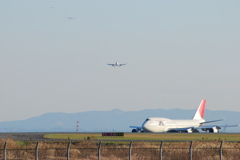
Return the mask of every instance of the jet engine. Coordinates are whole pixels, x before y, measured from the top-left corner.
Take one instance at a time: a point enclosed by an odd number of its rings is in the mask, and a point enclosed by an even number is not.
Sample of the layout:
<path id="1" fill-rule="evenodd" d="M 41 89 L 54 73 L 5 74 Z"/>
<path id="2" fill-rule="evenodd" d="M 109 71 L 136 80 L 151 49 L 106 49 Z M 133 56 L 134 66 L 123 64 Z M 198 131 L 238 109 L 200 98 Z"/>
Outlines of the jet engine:
<path id="1" fill-rule="evenodd" d="M 136 129 L 132 129 L 132 132 L 145 132 L 141 129 L 140 129 L 134 128 Z"/>
<path id="2" fill-rule="evenodd" d="M 211 128 L 205 128 L 201 130 L 208 132 L 207 131 L 210 133 L 219 133 L 219 129 L 221 129 L 221 127 L 216 126 Z"/>
<path id="3" fill-rule="evenodd" d="M 188 133 L 198 133 L 200 132 L 196 129 L 190 128 L 185 131 Z"/>
<path id="4" fill-rule="evenodd" d="M 220 127 L 216 126 L 210 129 L 209 130 L 210 133 L 218 133 L 219 131 L 219 129 L 222 129 Z"/>

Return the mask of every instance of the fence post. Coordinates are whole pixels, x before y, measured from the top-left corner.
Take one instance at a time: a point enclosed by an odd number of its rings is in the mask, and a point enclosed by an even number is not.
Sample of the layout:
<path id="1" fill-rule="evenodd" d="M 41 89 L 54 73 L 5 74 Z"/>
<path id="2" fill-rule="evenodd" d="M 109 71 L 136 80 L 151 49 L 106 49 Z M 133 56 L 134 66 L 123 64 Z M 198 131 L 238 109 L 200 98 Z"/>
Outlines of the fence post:
<path id="1" fill-rule="evenodd" d="M 38 142 L 36 143 L 35 154 L 35 160 L 38 160 Z"/>
<path id="2" fill-rule="evenodd" d="M 102 141 L 99 142 L 98 151 L 98 160 L 102 159 L 101 158 L 101 152 L 100 154 L 101 149 L 101 145 Z"/>
<path id="3" fill-rule="evenodd" d="M 67 160 L 70 160 L 70 149 L 71 141 L 68 142 L 67 155 Z"/>
<path id="4" fill-rule="evenodd" d="M 131 152 L 132 146 L 132 142 L 131 140 L 129 147 L 129 160 L 131 160 Z"/>
<path id="5" fill-rule="evenodd" d="M 190 154 L 190 160 L 192 160 L 192 147 L 193 141 L 191 141 L 190 144 L 189 152 Z"/>
<path id="6" fill-rule="evenodd" d="M 162 147 L 163 141 L 161 141 L 160 146 L 160 160 L 162 160 Z"/>
<path id="7" fill-rule="evenodd" d="M 7 151 L 7 142 L 5 142 L 4 147 L 4 160 L 6 160 L 7 154 L 6 149 Z"/>
<path id="8" fill-rule="evenodd" d="M 221 141 L 220 146 L 220 160 L 222 160 L 222 147 L 223 141 Z"/>

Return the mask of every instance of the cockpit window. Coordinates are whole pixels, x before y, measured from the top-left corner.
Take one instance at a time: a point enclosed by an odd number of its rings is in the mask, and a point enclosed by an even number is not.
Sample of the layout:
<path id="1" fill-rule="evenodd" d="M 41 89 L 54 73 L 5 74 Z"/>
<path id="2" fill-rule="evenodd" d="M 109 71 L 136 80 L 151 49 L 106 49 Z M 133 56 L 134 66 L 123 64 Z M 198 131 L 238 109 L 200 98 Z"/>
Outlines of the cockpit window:
<path id="1" fill-rule="evenodd" d="M 146 121 L 151 121 L 151 119 L 147 118 Z"/>

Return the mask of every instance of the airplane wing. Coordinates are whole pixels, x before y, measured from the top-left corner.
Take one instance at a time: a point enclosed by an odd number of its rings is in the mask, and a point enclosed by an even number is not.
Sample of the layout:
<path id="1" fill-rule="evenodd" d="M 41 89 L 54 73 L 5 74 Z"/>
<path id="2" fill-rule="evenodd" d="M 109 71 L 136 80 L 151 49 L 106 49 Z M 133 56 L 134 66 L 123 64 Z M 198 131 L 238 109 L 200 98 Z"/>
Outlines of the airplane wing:
<path id="1" fill-rule="evenodd" d="M 127 64 L 120 64 L 120 66 L 125 65 Z"/>
<path id="2" fill-rule="evenodd" d="M 129 128 L 143 129 L 141 128 L 143 127 L 135 126 L 129 126 Z"/>
<path id="3" fill-rule="evenodd" d="M 215 127 L 221 129 L 221 127 L 236 127 L 240 125 L 209 125 L 207 126 L 194 127 L 194 129 L 210 129 Z"/>
<path id="4" fill-rule="evenodd" d="M 109 65 L 114 66 L 114 64 L 106 64 Z"/>
<path id="5" fill-rule="evenodd" d="M 207 126 L 194 127 L 180 128 L 172 128 L 168 131 L 170 132 L 174 131 L 181 132 L 185 132 L 183 131 L 190 133 L 194 132 L 198 132 L 198 129 L 200 129 L 204 131 L 208 131 L 214 133 L 218 133 L 219 131 L 219 129 L 229 127 L 236 127 L 240 126 L 240 125 L 209 125 Z"/>

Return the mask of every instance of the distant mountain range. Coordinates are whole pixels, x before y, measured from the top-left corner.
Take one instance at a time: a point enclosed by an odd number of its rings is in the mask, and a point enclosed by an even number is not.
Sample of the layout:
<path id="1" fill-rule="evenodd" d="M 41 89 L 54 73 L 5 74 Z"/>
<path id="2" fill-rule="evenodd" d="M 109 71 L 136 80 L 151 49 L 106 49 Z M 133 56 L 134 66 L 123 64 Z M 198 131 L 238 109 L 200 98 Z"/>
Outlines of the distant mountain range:
<path id="1" fill-rule="evenodd" d="M 197 110 L 170 109 L 169 110 L 159 109 L 149 109 L 138 111 L 123 111 L 119 109 L 114 109 L 110 111 L 91 111 L 75 113 L 47 113 L 40 116 L 30 118 L 25 120 L 0 122 L 0 132 L 75 132 L 78 124 L 79 132 L 109 132 L 113 131 L 122 132 L 131 132 L 131 128 L 129 128 L 130 125 L 141 126 L 144 120 L 149 117 L 163 117 L 173 119 L 191 119 Z M 212 124 L 217 124 L 222 125 L 229 124 L 240 124 L 240 112 L 220 110 L 217 111 L 205 110 L 205 120 L 207 121 L 221 119 L 225 120 L 215 123 L 209 123 Z M 240 132 L 240 127 L 229 127 L 225 132 Z M 223 128 L 220 132 L 224 132 Z M 79 123 L 76 122 L 79 121 Z"/>

